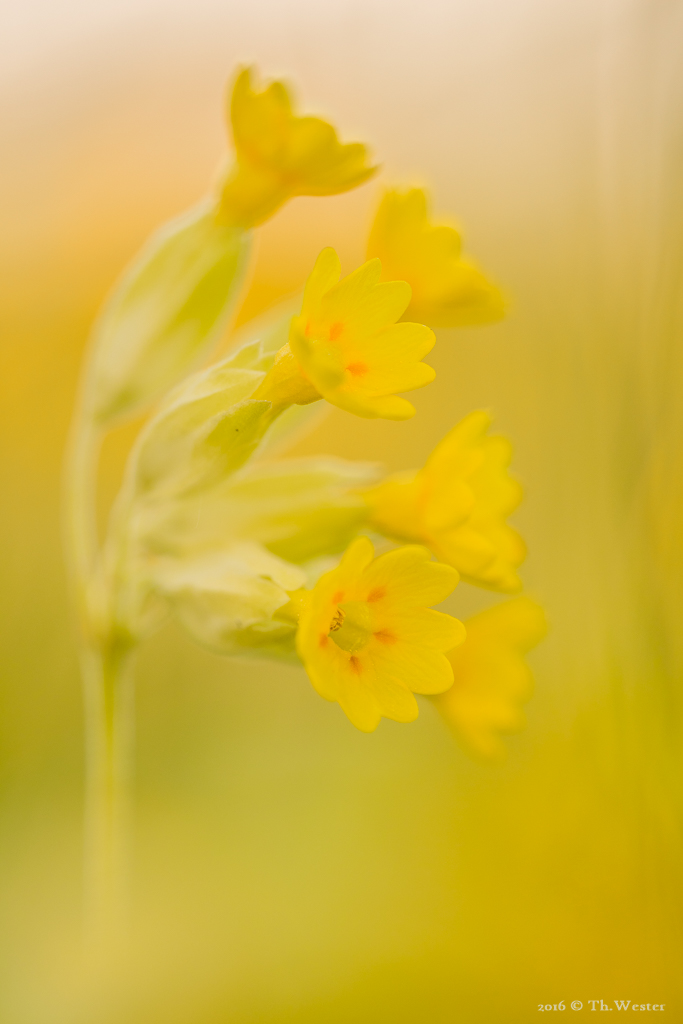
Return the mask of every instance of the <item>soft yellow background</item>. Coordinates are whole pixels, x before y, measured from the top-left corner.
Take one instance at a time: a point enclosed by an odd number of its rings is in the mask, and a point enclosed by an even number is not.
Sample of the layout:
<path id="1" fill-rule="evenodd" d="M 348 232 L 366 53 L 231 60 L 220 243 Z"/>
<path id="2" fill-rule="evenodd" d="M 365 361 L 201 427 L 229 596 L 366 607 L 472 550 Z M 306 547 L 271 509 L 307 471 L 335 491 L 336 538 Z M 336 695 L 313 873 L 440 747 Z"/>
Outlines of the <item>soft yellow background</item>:
<path id="1" fill-rule="evenodd" d="M 206 0 L 11 1 L 3 7 L 2 370 L 2 695 L 0 729 L 0 1020 L 5 1024 L 414 1024 L 516 1024 L 536 1019 L 538 1003 L 596 999 L 667 1003 L 668 1020 L 680 1020 L 681 552 L 681 124 L 683 7 L 679 0 L 335 0 L 254 0 L 249 6 Z M 504 325 L 441 334 L 432 357 L 438 381 L 414 398 L 419 412 L 411 423 L 367 422 L 336 411 L 297 450 L 382 460 L 393 469 L 417 465 L 454 421 L 476 406 L 493 409 L 497 427 L 512 438 L 527 500 L 514 519 L 531 547 L 524 574 L 529 592 L 547 606 L 553 633 L 532 658 L 538 680 L 526 733 L 510 741 L 510 757 L 502 768 L 474 764 L 458 751 L 430 705 L 411 727 L 384 721 L 375 735 L 361 735 L 293 669 L 228 662 L 200 650 L 175 628 L 146 643 L 139 666 L 134 927 L 128 967 L 113 964 L 110 987 L 92 992 L 79 967 L 82 771 L 81 704 L 59 544 L 59 468 L 87 326 L 117 274 L 155 226 L 199 199 L 225 153 L 221 106 L 225 81 L 245 59 L 293 80 L 306 109 L 330 115 L 346 138 L 371 142 L 387 182 L 429 184 L 437 211 L 459 219 L 469 249 L 514 298 Z M 334 244 L 347 272 L 361 261 L 377 183 L 340 198 L 295 201 L 263 229 L 245 316 L 301 285 L 320 247 Z M 131 430 L 109 444 L 102 508 L 113 492 Z M 448 608 L 463 617 L 492 599 L 462 584 Z"/>

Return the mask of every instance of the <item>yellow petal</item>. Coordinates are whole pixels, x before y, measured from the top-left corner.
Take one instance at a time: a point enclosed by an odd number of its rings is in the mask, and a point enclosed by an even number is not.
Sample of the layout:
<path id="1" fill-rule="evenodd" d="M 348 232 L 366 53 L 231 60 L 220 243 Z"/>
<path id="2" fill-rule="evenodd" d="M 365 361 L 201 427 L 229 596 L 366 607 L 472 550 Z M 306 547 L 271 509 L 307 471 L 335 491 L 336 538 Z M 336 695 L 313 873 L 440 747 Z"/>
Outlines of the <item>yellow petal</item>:
<path id="1" fill-rule="evenodd" d="M 523 703 L 530 698 L 533 685 L 532 676 L 523 656 L 544 637 L 547 628 L 542 608 L 528 598 L 521 597 L 495 606 L 467 620 L 467 637 L 464 643 L 448 655 L 454 670 L 454 685 L 449 691 L 435 698 L 436 705 L 467 748 L 474 753 L 487 758 L 499 758 L 506 753 L 500 734 L 517 731 L 524 727 Z"/>
<path id="2" fill-rule="evenodd" d="M 370 362 L 375 364 L 381 361 L 385 366 L 393 361 L 407 362 L 420 360 L 431 351 L 435 343 L 435 335 L 430 329 L 421 324 L 403 322 L 393 324 L 377 331 L 373 336 L 364 341 L 363 350 Z"/>
<path id="3" fill-rule="evenodd" d="M 233 87 L 230 105 L 230 116 L 235 147 L 239 155 L 255 164 L 272 163 L 284 153 L 289 139 L 292 113 L 291 103 L 285 84 L 274 80 L 265 89 L 258 93 L 252 88 L 251 69 L 245 68 L 238 74 Z"/>
<path id="4" fill-rule="evenodd" d="M 447 657 L 442 653 L 424 646 L 398 642 L 393 646 L 382 647 L 376 644 L 372 645 L 372 661 L 379 679 L 393 678 L 409 691 L 424 694 L 437 694 L 448 690 L 453 684 L 453 669 Z"/>
<path id="5" fill-rule="evenodd" d="M 340 581 L 346 585 L 346 581 L 362 575 L 371 562 L 374 556 L 374 548 L 372 543 L 367 537 L 361 536 L 356 539 L 349 547 L 345 553 L 338 568 L 334 571 Z"/>
<path id="6" fill-rule="evenodd" d="M 434 333 L 421 324 L 392 323 L 400 314 L 409 298 L 409 287 L 403 282 L 377 283 L 381 269 L 378 260 L 370 261 L 338 283 L 339 260 L 331 248 L 320 254 L 305 290 L 301 314 L 291 320 L 289 345 L 303 375 L 317 392 L 333 404 L 357 415 L 369 418 L 407 419 L 415 413 L 413 406 L 393 392 L 411 390 L 426 385 L 435 377 L 435 370 L 420 361 L 435 343 Z"/>
<path id="7" fill-rule="evenodd" d="M 470 579 L 478 579 L 496 559 L 497 552 L 493 543 L 467 522 L 458 528 L 444 532 L 433 540 L 433 545 L 440 559 L 451 565 L 457 565 L 463 577 Z"/>
<path id="8" fill-rule="evenodd" d="M 321 318 L 328 324 L 339 324 L 341 330 L 337 336 L 341 342 L 361 342 L 370 338 L 383 328 L 395 323 L 406 309 L 410 299 L 410 288 L 404 281 L 378 283 L 382 267 L 377 259 L 363 265 L 330 290 L 321 304 Z"/>
<path id="9" fill-rule="evenodd" d="M 336 647 L 330 640 L 323 646 L 319 643 L 307 651 L 305 665 L 308 676 L 317 692 L 326 699 L 330 701 L 340 701 L 345 697 L 350 680 L 349 659 L 345 652 Z M 297 648 L 301 657 L 301 650 L 298 643 L 300 632 L 297 636 Z"/>
<path id="10" fill-rule="evenodd" d="M 476 410 L 459 422 L 439 443 L 428 458 L 425 469 L 429 472 L 440 476 L 469 474 L 473 468 L 472 455 L 491 425 L 491 417 L 482 410 Z M 481 461 L 477 455 L 477 462 Z"/>
<path id="11" fill-rule="evenodd" d="M 341 263 L 335 250 L 331 247 L 326 247 L 320 253 L 305 286 L 301 315 L 303 319 L 314 314 L 318 309 L 324 295 L 338 282 L 341 275 Z"/>
<path id="12" fill-rule="evenodd" d="M 396 539 L 420 541 L 429 546 L 438 559 L 456 568 L 468 582 L 507 593 L 518 591 L 522 585 L 515 569 L 525 558 L 525 547 L 519 535 L 504 521 L 521 500 L 522 488 L 507 472 L 512 450 L 506 438 L 486 435 L 491 419 L 484 411 L 475 411 L 458 423 L 435 448 L 421 471 L 389 479 L 364 496 L 372 511 L 372 522 L 375 528 Z"/>
<path id="13" fill-rule="evenodd" d="M 391 476 L 378 485 L 363 492 L 363 497 L 369 507 L 373 527 L 393 539 L 401 541 L 424 541 L 420 527 L 420 499 L 422 491 L 422 482 L 416 473 L 408 472 Z"/>
<path id="14" fill-rule="evenodd" d="M 393 607 L 388 615 L 375 612 L 373 627 L 376 631 L 384 631 L 396 637 L 398 641 L 424 647 L 429 647 L 444 653 L 453 649 L 465 640 L 465 628 L 459 620 L 451 616 L 432 609 L 422 608 L 411 608 L 406 611 Z"/>
<path id="15" fill-rule="evenodd" d="M 434 226 L 429 220 L 426 195 L 423 190 L 413 189 L 403 193 L 388 191 L 379 206 L 369 237 L 368 255 L 380 257 L 386 276 L 405 279 L 412 287 L 412 300 L 407 315 L 436 327 L 448 327 L 491 322 L 503 317 L 505 308 L 501 293 L 472 262 L 461 257 L 461 240 L 457 230 L 447 225 Z"/>
<path id="16" fill-rule="evenodd" d="M 472 515 L 476 507 L 476 497 L 469 483 L 457 476 L 449 476 L 436 479 L 431 478 L 423 479 L 427 476 L 423 473 L 421 482 L 430 499 L 423 502 L 423 516 L 426 535 L 432 536 L 454 530 L 466 522 Z"/>
<path id="17" fill-rule="evenodd" d="M 424 605 L 444 598 L 458 579 L 453 569 L 430 562 L 427 550 L 412 546 L 372 559 L 373 547 L 368 538 L 360 537 L 349 548 L 337 568 L 321 577 L 308 599 L 298 598 L 300 613 L 296 647 L 315 689 L 325 698 L 338 701 L 352 722 L 360 729 L 372 732 L 382 715 L 403 722 L 412 721 L 418 714 L 413 692 L 436 694 L 451 687 L 454 673 L 445 652 L 463 641 L 464 626 L 449 616 L 426 609 Z"/>
<path id="18" fill-rule="evenodd" d="M 338 388 L 328 396 L 329 400 L 339 407 L 355 415 L 365 418 L 380 418 L 399 421 L 410 419 L 415 415 L 415 407 L 405 399 L 398 396 L 365 396 L 357 392 Z"/>
<path id="19" fill-rule="evenodd" d="M 368 396 L 380 396 L 423 387 L 435 378 L 435 369 L 419 360 L 432 349 L 435 339 L 432 331 L 418 324 L 400 323 L 385 328 L 355 348 L 349 347 L 347 362 L 351 375 L 347 384 L 355 390 Z"/>
<path id="20" fill-rule="evenodd" d="M 372 732 L 377 728 L 382 716 L 382 712 L 377 697 L 366 675 L 363 679 L 358 674 L 347 671 L 340 685 L 338 701 L 342 709 L 352 723 L 360 730 L 366 732 Z"/>
<path id="21" fill-rule="evenodd" d="M 217 217 L 220 222 L 248 227 L 260 224 L 289 198 L 298 195 L 330 195 L 347 191 L 368 179 L 377 169 L 368 165 L 365 146 L 357 143 L 341 145 L 331 125 L 319 118 L 294 116 L 289 92 L 282 82 L 273 82 L 258 92 L 252 87 L 250 69 L 245 69 L 237 77 L 232 94 L 230 110 L 236 162 L 224 185 Z"/>
<path id="22" fill-rule="evenodd" d="M 411 691 L 403 684 L 402 680 L 390 676 L 382 671 L 377 671 L 368 684 L 371 689 L 378 708 L 382 716 L 395 721 L 406 723 L 414 721 L 418 717 L 419 711 L 417 703 Z"/>
<path id="23" fill-rule="evenodd" d="M 362 584 L 368 595 L 373 595 L 378 607 L 388 607 L 400 605 L 405 608 L 426 607 L 440 603 L 451 593 L 457 584 L 460 575 L 452 567 L 431 561 L 430 554 L 426 548 L 415 545 L 409 545 L 381 555 L 363 573 Z"/>
<path id="24" fill-rule="evenodd" d="M 319 118 L 308 116 L 293 118 L 290 125 L 290 135 L 288 149 L 283 161 L 283 168 L 287 174 L 293 178 L 305 175 L 307 181 L 315 180 L 316 174 L 324 173 L 331 163 L 335 169 L 337 163 L 335 149 L 338 144 L 335 132 L 331 125 Z"/>
<path id="25" fill-rule="evenodd" d="M 431 298 L 426 295 L 412 303 L 409 315 L 422 320 L 436 328 L 448 328 L 483 325 L 501 320 L 506 315 L 507 305 L 501 290 L 490 282 L 479 268 L 470 261 L 460 260 L 452 271 L 450 280 L 442 292 Z"/>

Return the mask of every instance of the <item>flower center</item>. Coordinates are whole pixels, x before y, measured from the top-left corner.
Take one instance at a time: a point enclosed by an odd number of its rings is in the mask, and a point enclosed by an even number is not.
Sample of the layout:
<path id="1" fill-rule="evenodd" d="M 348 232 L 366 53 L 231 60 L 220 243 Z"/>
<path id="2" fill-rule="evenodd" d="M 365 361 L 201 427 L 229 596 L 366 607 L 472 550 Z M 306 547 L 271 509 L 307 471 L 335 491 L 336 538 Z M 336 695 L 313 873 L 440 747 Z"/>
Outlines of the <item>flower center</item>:
<path id="1" fill-rule="evenodd" d="M 353 655 L 365 647 L 372 635 L 372 631 L 370 619 L 370 611 L 366 602 L 352 602 L 344 602 L 338 606 L 330 626 L 330 637 L 340 648 Z"/>

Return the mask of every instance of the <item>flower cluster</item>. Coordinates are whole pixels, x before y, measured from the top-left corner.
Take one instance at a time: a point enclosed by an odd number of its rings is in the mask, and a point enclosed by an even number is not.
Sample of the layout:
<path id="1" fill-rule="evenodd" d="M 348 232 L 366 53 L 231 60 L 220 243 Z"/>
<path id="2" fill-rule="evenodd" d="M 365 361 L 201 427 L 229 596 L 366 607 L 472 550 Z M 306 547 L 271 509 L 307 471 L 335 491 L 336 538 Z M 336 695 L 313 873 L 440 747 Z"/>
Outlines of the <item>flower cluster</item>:
<path id="1" fill-rule="evenodd" d="M 195 371 L 225 329 L 242 287 L 251 231 L 293 196 L 330 196 L 361 185 L 374 173 L 363 144 L 342 144 L 325 120 L 294 115 L 290 93 L 280 81 L 255 91 L 248 69 L 236 78 L 230 108 L 235 157 L 217 196 L 156 237 L 129 271 L 100 320 L 85 379 L 81 428 L 99 437 L 115 423 L 158 404 L 137 438 L 103 549 L 82 559 L 86 628 L 92 639 L 116 636 L 132 647 L 174 613 L 200 642 L 226 655 L 255 655 L 301 662 L 318 694 L 338 704 L 358 729 L 372 732 L 382 717 L 408 723 L 419 715 L 415 694 L 429 695 L 469 749 L 490 757 L 500 753 L 499 734 L 519 727 L 530 678 L 522 656 L 542 635 L 542 612 L 526 597 L 499 604 L 466 623 L 433 608 L 449 597 L 459 580 L 500 592 L 517 592 L 525 545 L 506 519 L 521 499 L 520 485 L 509 475 L 510 447 L 504 438 L 489 435 L 490 419 L 483 411 L 470 414 L 440 442 L 422 469 L 385 478 L 378 467 L 328 458 L 271 460 L 274 447 L 314 418 L 310 408 L 322 402 L 359 417 L 405 420 L 416 412 L 404 394 L 431 383 L 436 373 L 424 360 L 436 342 L 433 329 L 493 321 L 504 315 L 501 293 L 462 252 L 456 229 L 429 222 L 426 194 L 418 189 L 385 192 L 370 233 L 367 262 L 344 278 L 335 249 L 322 250 L 305 285 L 299 308 L 275 311 L 270 328 L 251 328 L 227 358 Z M 385 546 L 377 558 L 369 534 Z"/>

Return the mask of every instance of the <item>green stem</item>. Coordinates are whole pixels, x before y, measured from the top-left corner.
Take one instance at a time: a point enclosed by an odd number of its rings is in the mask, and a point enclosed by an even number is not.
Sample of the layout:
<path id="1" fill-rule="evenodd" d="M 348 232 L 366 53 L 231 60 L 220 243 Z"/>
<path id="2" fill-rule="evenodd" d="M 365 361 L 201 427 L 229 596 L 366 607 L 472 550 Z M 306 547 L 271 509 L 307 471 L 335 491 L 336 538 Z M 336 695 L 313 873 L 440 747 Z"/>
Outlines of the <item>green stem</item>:
<path id="1" fill-rule="evenodd" d="M 85 918 L 87 951 L 94 960 L 103 962 L 123 938 L 127 913 L 127 840 L 129 820 L 128 797 L 133 736 L 133 646 L 118 635 L 111 620 L 111 598 L 102 577 L 101 555 L 97 529 L 96 496 L 98 462 L 102 436 L 86 412 L 81 411 L 74 421 L 66 466 L 65 491 L 65 543 L 74 605 L 77 610 L 85 710 L 86 783 L 84 832 Z"/>
<path id="2" fill-rule="evenodd" d="M 65 544 L 70 581 L 77 613 L 80 632 L 84 641 L 91 638 L 97 627 L 95 621 L 95 611 L 92 606 L 92 592 L 98 561 L 98 541 L 96 501 L 97 470 L 102 438 L 100 431 L 95 428 L 89 416 L 81 411 L 76 416 L 72 428 L 67 455 L 64 492 L 64 502 Z"/>
<path id="3" fill-rule="evenodd" d="M 134 725 L 133 649 L 126 645 L 113 643 L 100 650 L 90 648 L 82 652 L 86 719 L 85 879 L 86 941 L 95 959 L 107 958 L 119 949 L 125 938 L 129 897 L 128 893 L 130 813 L 129 799 Z"/>

